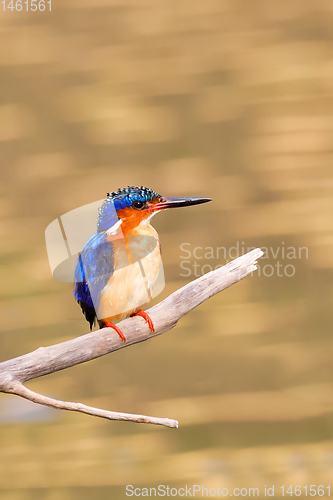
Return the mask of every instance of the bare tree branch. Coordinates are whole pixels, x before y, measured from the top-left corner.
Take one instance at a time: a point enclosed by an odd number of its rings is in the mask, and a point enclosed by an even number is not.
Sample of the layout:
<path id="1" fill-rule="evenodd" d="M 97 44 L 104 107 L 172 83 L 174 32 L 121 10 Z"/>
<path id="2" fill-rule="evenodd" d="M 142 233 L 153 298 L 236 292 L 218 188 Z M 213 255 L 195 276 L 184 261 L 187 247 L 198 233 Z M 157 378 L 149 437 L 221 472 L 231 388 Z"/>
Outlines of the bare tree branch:
<path id="1" fill-rule="evenodd" d="M 60 401 L 43 396 L 28 389 L 23 385 L 26 381 L 86 362 L 117 350 L 159 335 L 173 328 L 180 318 L 206 300 L 239 281 L 257 269 L 256 262 L 264 253 L 257 248 L 219 268 L 200 277 L 181 288 L 147 311 L 155 326 L 155 332 L 150 332 L 149 328 L 142 318 L 135 317 L 127 319 L 118 324 L 127 338 L 127 342 L 122 342 L 118 334 L 111 327 L 89 333 L 68 341 L 46 347 L 41 347 L 30 353 L 0 363 L 0 392 L 15 394 L 37 403 L 57 408 L 80 412 L 113 420 L 124 420 L 142 423 L 149 423 L 171 427 L 178 427 L 178 421 L 165 418 L 158 418 L 107 411 L 87 406 L 80 403 L 75 403 Z"/>

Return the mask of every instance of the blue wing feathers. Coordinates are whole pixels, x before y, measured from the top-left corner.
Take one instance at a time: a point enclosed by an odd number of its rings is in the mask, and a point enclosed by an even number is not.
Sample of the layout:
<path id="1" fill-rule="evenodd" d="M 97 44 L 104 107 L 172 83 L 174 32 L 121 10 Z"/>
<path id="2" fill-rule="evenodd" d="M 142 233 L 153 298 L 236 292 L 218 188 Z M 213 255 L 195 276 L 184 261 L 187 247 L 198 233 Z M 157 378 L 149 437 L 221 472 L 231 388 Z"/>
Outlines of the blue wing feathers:
<path id="1" fill-rule="evenodd" d="M 99 298 L 100 294 L 113 272 L 114 267 L 113 254 L 113 244 L 107 241 L 105 233 L 95 233 L 88 241 L 81 252 L 77 261 L 74 280 L 75 284 L 74 294 L 75 298 L 80 305 L 83 313 L 90 324 L 91 329 L 96 319 L 96 310 L 98 306 Z"/>

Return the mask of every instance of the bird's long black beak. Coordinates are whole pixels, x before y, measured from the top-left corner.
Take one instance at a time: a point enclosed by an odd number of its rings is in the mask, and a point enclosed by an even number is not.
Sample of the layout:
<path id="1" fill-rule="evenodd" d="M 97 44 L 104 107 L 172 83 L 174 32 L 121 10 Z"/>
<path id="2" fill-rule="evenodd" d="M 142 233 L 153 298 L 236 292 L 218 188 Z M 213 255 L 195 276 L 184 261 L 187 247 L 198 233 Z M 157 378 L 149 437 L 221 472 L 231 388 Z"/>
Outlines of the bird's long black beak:
<path id="1" fill-rule="evenodd" d="M 181 207 L 200 204 L 208 202 L 213 200 L 211 198 L 189 197 L 163 197 L 161 201 L 149 208 L 155 210 L 159 210 L 171 208 Z"/>

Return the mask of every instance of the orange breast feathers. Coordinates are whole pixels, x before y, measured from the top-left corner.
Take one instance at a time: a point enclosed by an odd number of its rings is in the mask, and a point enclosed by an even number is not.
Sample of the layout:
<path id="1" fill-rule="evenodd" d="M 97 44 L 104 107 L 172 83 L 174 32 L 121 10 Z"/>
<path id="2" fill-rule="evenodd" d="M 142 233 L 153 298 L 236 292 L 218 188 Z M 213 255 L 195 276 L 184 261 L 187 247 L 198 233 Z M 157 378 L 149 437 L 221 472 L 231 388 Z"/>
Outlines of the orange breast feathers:
<path id="1" fill-rule="evenodd" d="M 144 221 L 135 228 L 126 227 L 127 231 L 123 231 L 123 238 L 112 240 L 112 236 L 109 237 L 114 246 L 114 272 L 110 277 L 108 282 L 101 292 L 97 314 L 98 320 L 111 321 L 127 317 L 151 300 L 152 296 L 156 294 L 154 288 L 159 285 L 159 278 L 163 272 L 158 235 L 154 228 L 150 226 L 148 221 Z"/>

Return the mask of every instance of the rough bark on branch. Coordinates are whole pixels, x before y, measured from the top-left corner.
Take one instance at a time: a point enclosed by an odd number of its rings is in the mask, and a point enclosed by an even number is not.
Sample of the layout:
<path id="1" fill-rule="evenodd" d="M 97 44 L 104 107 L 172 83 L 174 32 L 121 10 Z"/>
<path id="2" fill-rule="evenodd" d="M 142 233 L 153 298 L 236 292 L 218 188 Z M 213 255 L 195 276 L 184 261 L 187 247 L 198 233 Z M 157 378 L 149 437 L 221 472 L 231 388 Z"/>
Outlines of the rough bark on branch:
<path id="1" fill-rule="evenodd" d="M 0 392 L 15 394 L 37 403 L 56 408 L 77 411 L 112 420 L 124 420 L 142 423 L 148 423 L 173 427 L 178 427 L 178 421 L 165 418 L 159 418 L 108 411 L 84 405 L 80 403 L 65 402 L 47 397 L 30 390 L 23 385 L 26 381 L 86 362 L 117 350 L 159 335 L 173 328 L 180 318 L 206 300 L 239 281 L 257 269 L 256 262 L 264 253 L 257 248 L 217 269 L 206 274 L 187 284 L 147 311 L 155 326 L 155 332 L 152 333 L 146 323 L 141 318 L 135 317 L 127 319 L 118 324 L 128 340 L 123 343 L 118 335 L 112 328 L 106 328 L 86 334 L 68 341 L 46 347 L 41 347 L 30 353 L 0 363 Z"/>

